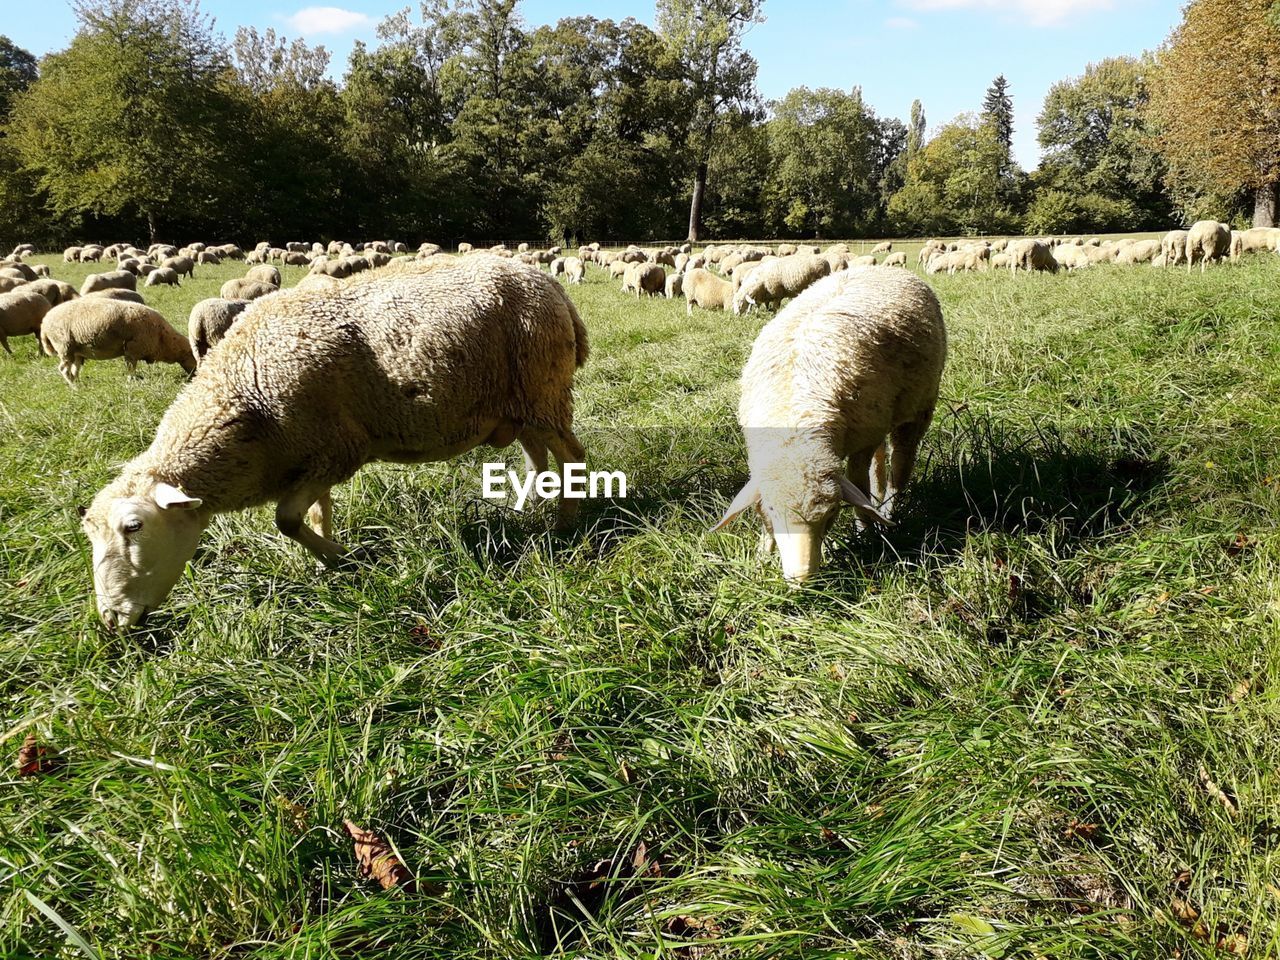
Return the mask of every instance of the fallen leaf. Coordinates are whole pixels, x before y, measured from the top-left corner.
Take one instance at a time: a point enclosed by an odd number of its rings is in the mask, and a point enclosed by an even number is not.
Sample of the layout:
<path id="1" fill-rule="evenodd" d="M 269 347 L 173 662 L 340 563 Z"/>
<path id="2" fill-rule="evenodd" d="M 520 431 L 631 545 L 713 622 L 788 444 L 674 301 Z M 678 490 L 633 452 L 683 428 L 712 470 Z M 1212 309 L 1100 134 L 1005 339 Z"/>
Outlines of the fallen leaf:
<path id="1" fill-rule="evenodd" d="M 1224 548 L 1227 555 L 1232 558 L 1237 557 L 1244 553 L 1251 546 L 1252 542 L 1248 536 L 1242 532 L 1238 532 L 1233 540 L 1228 544 Z"/>
<path id="2" fill-rule="evenodd" d="M 1096 836 L 1098 832 L 1098 825 L 1094 823 L 1086 823 L 1082 822 L 1077 819 L 1072 819 L 1064 830 L 1064 837 L 1068 839 L 1077 838 L 1088 841 L 1092 841 Z"/>
<path id="3" fill-rule="evenodd" d="M 617 775 L 618 780 L 624 784 L 630 784 L 633 776 L 631 769 L 624 758 L 620 763 L 618 768 Z"/>
<path id="4" fill-rule="evenodd" d="M 1199 919 L 1200 915 L 1199 911 L 1189 902 L 1179 897 L 1174 897 L 1171 901 L 1171 910 L 1175 917 L 1180 921 L 1187 924 L 1193 923 Z"/>
<path id="5" fill-rule="evenodd" d="M 19 777 L 47 776 L 57 772 L 66 762 L 51 748 L 41 745 L 33 732 L 27 735 L 18 751 L 16 763 Z"/>
<path id="6" fill-rule="evenodd" d="M 1217 944 L 1217 948 L 1233 956 L 1246 956 L 1248 952 L 1248 937 L 1243 933 L 1238 932 L 1220 937 Z"/>
<path id="7" fill-rule="evenodd" d="M 1237 704 L 1247 697 L 1252 691 L 1254 681 L 1250 678 L 1246 678 L 1238 683 L 1233 689 L 1229 696 L 1230 703 Z"/>
<path id="8" fill-rule="evenodd" d="M 1203 764 L 1199 767 L 1199 778 L 1203 787 L 1208 795 L 1220 803 L 1229 814 L 1234 816 L 1239 812 L 1237 802 L 1230 796 L 1216 783 L 1212 779 Z"/>
<path id="9" fill-rule="evenodd" d="M 1183 868 L 1175 875 L 1173 883 L 1176 887 L 1182 889 L 1186 889 L 1190 884 L 1193 875 L 1191 869 Z"/>
<path id="10" fill-rule="evenodd" d="M 713 918 L 702 918 L 685 915 L 668 918 L 663 928 L 667 935 L 696 942 L 673 945 L 672 955 L 693 960 L 699 960 L 713 955 L 716 949 L 714 943 L 700 942 L 718 940 L 722 935 L 722 930 Z"/>
<path id="11" fill-rule="evenodd" d="M 343 820 L 346 831 L 354 842 L 354 848 L 359 867 L 359 875 L 364 878 L 372 877 L 386 890 L 398 887 L 410 893 L 414 892 L 415 884 L 411 873 L 393 852 L 389 844 L 375 832 L 363 829 L 349 820 Z"/>

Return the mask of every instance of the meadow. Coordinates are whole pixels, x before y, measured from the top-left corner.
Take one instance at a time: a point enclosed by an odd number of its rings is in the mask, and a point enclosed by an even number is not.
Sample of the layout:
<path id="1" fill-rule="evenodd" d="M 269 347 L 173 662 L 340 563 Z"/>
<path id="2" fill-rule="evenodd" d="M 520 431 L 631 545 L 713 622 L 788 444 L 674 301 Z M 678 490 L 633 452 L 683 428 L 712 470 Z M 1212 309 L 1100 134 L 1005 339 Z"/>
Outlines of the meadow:
<path id="1" fill-rule="evenodd" d="M 586 502 L 577 529 L 557 537 L 547 508 L 519 514 L 480 497 L 482 461 L 520 462 L 517 447 L 419 467 L 372 465 L 334 495 L 338 539 L 368 548 L 357 568 L 325 573 L 260 510 L 218 517 L 166 607 L 125 637 L 104 632 L 92 607 L 90 557 L 75 510 L 146 444 L 184 378 L 180 368 L 90 361 L 73 389 L 27 336 L 0 358 L 0 752 L 0 956 L 38 958 L 665 958 L 1132 958 L 1277 956 L 1280 940 L 1280 546 L 1272 532 L 1280 507 L 1280 262 L 1270 256 L 1199 272 L 1104 266 L 1059 277 L 993 274 L 930 277 L 947 319 L 951 349 L 939 408 L 892 531 L 860 534 L 846 515 L 829 538 L 825 570 L 797 591 L 757 557 L 754 517 L 708 532 L 746 476 L 735 380 L 766 315 L 686 314 L 684 301 L 625 298 L 598 268 L 572 294 L 590 331 L 592 356 L 577 378 L 577 427 L 594 469 L 624 469 L 632 485 L 627 499 Z M 416 877 L 416 891 L 386 890 L 360 874 L 343 818 L 382 834 Z M 245 268 L 231 263 L 146 295 L 181 331 L 193 303 Z M 53 770 L 24 777 L 11 760 L 29 733 L 58 754 Z M 35 257 L 76 285 L 94 267 Z"/>

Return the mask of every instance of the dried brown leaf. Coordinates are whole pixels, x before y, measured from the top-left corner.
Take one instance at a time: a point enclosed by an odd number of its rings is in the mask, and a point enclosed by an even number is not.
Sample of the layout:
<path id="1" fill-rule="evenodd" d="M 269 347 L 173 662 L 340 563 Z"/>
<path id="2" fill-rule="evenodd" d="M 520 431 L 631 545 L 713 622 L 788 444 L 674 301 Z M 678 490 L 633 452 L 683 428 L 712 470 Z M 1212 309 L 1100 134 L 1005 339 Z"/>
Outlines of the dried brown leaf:
<path id="1" fill-rule="evenodd" d="M 1217 943 L 1217 948 L 1230 955 L 1242 957 L 1247 955 L 1249 942 L 1247 937 L 1242 931 L 1221 936 Z"/>
<path id="2" fill-rule="evenodd" d="M 31 733 L 26 736 L 17 754 L 16 765 L 19 777 L 49 776 L 57 772 L 65 764 L 65 760 L 52 748 L 40 744 L 35 734 Z"/>
<path id="3" fill-rule="evenodd" d="M 1094 840 L 1099 830 L 1098 824 L 1092 823 L 1086 823 L 1073 818 L 1064 830 L 1064 838 L 1068 839 L 1076 838 L 1088 841 Z"/>
<path id="4" fill-rule="evenodd" d="M 1236 534 L 1233 540 L 1224 547 L 1226 554 L 1230 557 L 1235 558 L 1246 552 L 1252 546 L 1252 540 L 1242 531 Z"/>
<path id="5" fill-rule="evenodd" d="M 385 891 L 397 887 L 411 893 L 415 891 L 415 882 L 411 873 L 395 854 L 389 844 L 375 832 L 361 828 L 349 820 L 344 820 L 344 827 L 354 843 L 355 854 L 359 865 L 359 876 L 376 879 Z"/>
<path id="6" fill-rule="evenodd" d="M 1189 902 L 1179 897 L 1173 897 L 1170 904 L 1173 915 L 1180 921 L 1186 924 L 1191 924 L 1197 921 L 1200 916 L 1199 910 Z"/>
<path id="7" fill-rule="evenodd" d="M 1229 702 L 1233 704 L 1238 704 L 1251 694 L 1253 687 L 1253 678 L 1247 678 L 1242 680 L 1234 687 L 1229 695 Z"/>

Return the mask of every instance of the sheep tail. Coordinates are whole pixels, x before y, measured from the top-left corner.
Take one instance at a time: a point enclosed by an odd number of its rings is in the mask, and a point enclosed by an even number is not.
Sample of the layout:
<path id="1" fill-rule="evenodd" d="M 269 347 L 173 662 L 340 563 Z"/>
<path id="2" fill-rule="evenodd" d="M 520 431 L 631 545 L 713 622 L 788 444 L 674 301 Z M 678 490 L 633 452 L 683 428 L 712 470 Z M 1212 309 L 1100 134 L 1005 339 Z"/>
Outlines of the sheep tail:
<path id="1" fill-rule="evenodd" d="M 578 312 L 572 302 L 566 296 L 565 300 L 573 324 L 575 343 L 575 355 L 576 367 L 582 367 L 587 361 L 589 353 L 587 330 Z"/>
<path id="2" fill-rule="evenodd" d="M 51 342 L 48 338 L 46 332 L 42 329 L 40 332 L 39 337 L 42 353 L 49 356 L 56 356 L 56 353 Z"/>

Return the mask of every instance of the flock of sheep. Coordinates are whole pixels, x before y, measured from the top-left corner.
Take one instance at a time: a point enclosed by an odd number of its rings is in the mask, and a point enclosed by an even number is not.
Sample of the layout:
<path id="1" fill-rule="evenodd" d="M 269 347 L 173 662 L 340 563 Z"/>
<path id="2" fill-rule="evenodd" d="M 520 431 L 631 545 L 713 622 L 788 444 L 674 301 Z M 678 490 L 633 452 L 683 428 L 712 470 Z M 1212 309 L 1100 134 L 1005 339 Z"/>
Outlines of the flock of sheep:
<path id="1" fill-rule="evenodd" d="M 635 295 L 685 297 L 688 308 L 742 312 L 792 301 L 762 328 L 743 373 L 739 415 L 751 473 L 716 529 L 753 506 L 764 523 L 762 549 L 778 552 L 785 577 L 802 582 L 820 565 L 824 537 L 842 507 L 852 506 L 860 524 L 890 524 L 895 497 L 907 482 L 934 410 L 948 347 L 938 299 L 888 241 L 857 257 L 844 245 L 748 244 L 607 250 L 594 243 L 576 251 L 460 247 L 457 258 L 428 243 L 411 254 L 403 244 L 377 242 L 358 251 L 346 243 L 261 245 L 246 254 L 237 246 L 70 247 L 66 262 L 116 261 L 116 269 L 88 276 L 79 291 L 23 261 L 34 249 L 24 244 L 0 263 L 0 346 L 11 336 L 34 334 L 71 384 L 87 359 L 124 358 L 131 372 L 139 361 L 177 363 L 195 375 L 165 414 L 149 449 L 129 463 L 81 515 L 91 545 L 99 615 L 113 628 L 132 627 L 168 596 L 214 514 L 274 502 L 277 527 L 330 566 L 348 557 L 332 536 L 330 490 L 370 461 L 417 462 L 451 459 L 479 445 L 521 444 L 529 471 L 545 472 L 550 454 L 562 465 L 586 461 L 573 429 L 573 375 L 588 357 L 587 329 L 557 277 L 580 284 L 593 264 Z M 1157 241 L 1039 240 L 924 244 L 918 263 L 928 273 L 994 269 L 1058 272 L 1104 262 L 1204 265 L 1253 250 L 1276 250 L 1280 230 L 1232 231 L 1207 220 Z M 136 285 L 177 284 L 201 265 L 246 260 L 247 272 L 192 308 L 186 340 L 142 300 Z M 284 290 L 274 261 L 310 270 L 294 288 Z M 559 523 L 572 524 L 575 502 L 561 496 Z"/>

